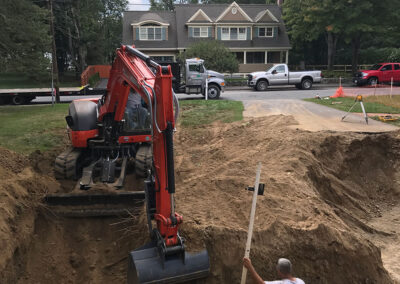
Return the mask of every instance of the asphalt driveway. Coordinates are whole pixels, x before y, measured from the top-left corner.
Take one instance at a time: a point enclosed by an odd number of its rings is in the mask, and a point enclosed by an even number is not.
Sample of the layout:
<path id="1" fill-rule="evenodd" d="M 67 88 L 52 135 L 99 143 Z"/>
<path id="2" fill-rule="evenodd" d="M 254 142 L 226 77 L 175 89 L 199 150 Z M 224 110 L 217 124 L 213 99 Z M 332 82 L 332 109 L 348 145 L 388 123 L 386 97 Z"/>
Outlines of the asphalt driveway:
<path id="1" fill-rule="evenodd" d="M 286 115 L 292 115 L 299 124 L 292 127 L 312 131 L 330 130 L 335 131 L 370 132 L 382 132 L 398 130 L 399 128 L 394 126 L 370 119 L 368 126 L 363 116 L 359 114 L 349 114 L 343 122 L 341 119 L 346 113 L 332 108 L 301 100 L 307 98 L 312 98 L 317 95 L 321 97 L 333 95 L 337 87 L 317 85 L 312 89 L 307 91 L 297 89 L 293 87 L 279 87 L 271 88 L 265 92 L 258 92 L 245 88 L 224 92 L 222 97 L 226 99 L 240 100 L 244 103 L 245 109 L 244 115 L 247 117 L 256 117 L 281 114 Z"/>

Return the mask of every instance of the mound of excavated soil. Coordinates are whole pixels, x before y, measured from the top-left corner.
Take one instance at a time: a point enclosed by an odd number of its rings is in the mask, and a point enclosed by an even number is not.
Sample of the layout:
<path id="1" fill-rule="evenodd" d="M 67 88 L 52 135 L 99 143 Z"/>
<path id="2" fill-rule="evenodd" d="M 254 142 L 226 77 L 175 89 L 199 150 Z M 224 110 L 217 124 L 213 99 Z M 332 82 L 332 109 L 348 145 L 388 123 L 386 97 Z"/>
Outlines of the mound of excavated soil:
<path id="1" fill-rule="evenodd" d="M 378 215 L 380 208 L 386 208 L 399 203 L 399 186 L 397 180 L 397 158 L 399 154 L 399 140 L 394 135 L 371 135 L 323 132 L 308 132 L 287 128 L 295 123 L 288 116 L 272 116 L 229 124 L 217 124 L 205 129 L 182 129 L 177 136 L 177 211 L 184 215 L 186 222 L 183 230 L 188 236 L 189 241 L 198 244 L 201 237 L 211 254 L 213 272 L 207 283 L 237 283 L 241 272 L 241 259 L 244 253 L 252 194 L 243 189 L 254 184 L 256 163 L 262 161 L 262 179 L 266 184 L 265 194 L 258 199 L 252 251 L 251 255 L 256 268 L 265 279 L 276 278 L 274 264 L 279 257 L 287 257 L 293 261 L 296 274 L 310 283 L 381 283 L 390 283 L 391 279 L 382 264 L 379 249 L 370 242 L 368 234 L 385 234 L 366 225 L 365 221 Z"/>
<path id="2" fill-rule="evenodd" d="M 264 279 L 275 279 L 275 262 L 281 256 L 292 260 L 296 274 L 308 283 L 393 283 L 387 269 L 396 274 L 396 259 L 387 254 L 383 258 L 389 266 L 384 267 L 379 247 L 388 240 L 386 249 L 399 250 L 397 231 L 388 228 L 390 223 L 378 221 L 399 206 L 400 193 L 398 164 L 399 146 L 398 133 L 373 135 L 326 132 L 309 132 L 294 129 L 295 121 L 288 116 L 271 116 L 227 124 L 217 123 L 210 126 L 187 129 L 181 127 L 175 136 L 177 193 L 176 197 L 177 211 L 185 217 L 180 233 L 186 238 L 189 250 L 208 249 L 211 263 L 211 276 L 198 283 L 239 283 L 246 239 L 252 194 L 244 189 L 254 184 L 256 163 L 262 161 L 261 181 L 266 184 L 264 196 L 259 196 L 258 200 L 251 255 L 253 263 Z M 128 252 L 145 243 L 148 235 L 144 215 L 133 220 L 92 218 L 84 219 L 65 219 L 54 216 L 40 204 L 39 200 L 46 192 L 71 191 L 74 182 L 60 184 L 53 178 L 52 167 L 55 154 L 32 153 L 29 162 L 23 157 L 0 148 L 4 161 L 0 161 L 0 246 L 6 248 L 0 259 L 0 278 L 6 283 L 125 283 Z M 131 175 L 127 181 L 136 180 Z"/>

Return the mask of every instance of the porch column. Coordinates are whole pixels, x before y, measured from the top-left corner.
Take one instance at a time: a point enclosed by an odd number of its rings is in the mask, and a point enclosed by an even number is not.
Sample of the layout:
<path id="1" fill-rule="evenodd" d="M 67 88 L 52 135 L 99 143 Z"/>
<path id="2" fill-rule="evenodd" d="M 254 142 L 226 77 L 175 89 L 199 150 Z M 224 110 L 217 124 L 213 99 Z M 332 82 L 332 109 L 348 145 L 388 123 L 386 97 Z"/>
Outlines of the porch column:
<path id="1" fill-rule="evenodd" d="M 247 54 L 246 56 L 246 51 L 242 52 L 244 53 L 244 62 L 242 63 L 247 64 L 246 60 Z"/>

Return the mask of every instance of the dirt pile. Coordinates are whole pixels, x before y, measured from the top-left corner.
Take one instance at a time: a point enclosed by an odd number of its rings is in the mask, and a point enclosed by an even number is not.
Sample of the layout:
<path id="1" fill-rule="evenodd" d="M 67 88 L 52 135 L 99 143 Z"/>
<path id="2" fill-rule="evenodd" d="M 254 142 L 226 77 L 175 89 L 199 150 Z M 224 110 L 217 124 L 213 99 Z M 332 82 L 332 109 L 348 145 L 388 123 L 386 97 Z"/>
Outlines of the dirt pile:
<path id="1" fill-rule="evenodd" d="M 259 197 L 257 209 L 252 254 L 254 265 L 266 279 L 275 278 L 274 264 L 279 257 L 286 257 L 293 260 L 297 274 L 309 283 L 391 283 L 391 279 L 383 267 L 379 249 L 369 241 L 366 233 L 377 234 L 381 233 L 365 224 L 368 219 L 378 216 L 381 208 L 387 208 L 399 203 L 399 187 L 396 177 L 399 141 L 395 136 L 302 131 L 286 127 L 296 123 L 287 116 L 272 116 L 265 118 L 253 119 L 228 125 L 218 124 L 206 129 L 183 130 L 178 134 L 177 169 L 177 210 L 186 217 L 185 232 L 190 231 L 190 242 L 201 236 L 212 255 L 213 275 L 207 282 L 214 283 L 236 283 L 240 277 L 240 261 L 243 254 L 251 202 L 251 193 L 244 191 L 245 187 L 254 183 L 256 162 L 261 161 L 263 165 L 262 179 L 266 184 L 265 195 Z"/>
<path id="2" fill-rule="evenodd" d="M 239 283 L 252 194 L 244 189 L 254 183 L 256 162 L 262 161 L 262 180 L 267 186 L 263 197 L 259 195 L 251 257 L 256 268 L 265 279 L 277 278 L 274 269 L 277 258 L 286 257 L 292 260 L 296 274 L 308 283 L 393 283 L 383 265 L 379 248 L 371 241 L 391 239 L 396 250 L 397 236 L 385 227 L 375 227 L 372 221 L 399 205 L 398 158 L 400 145 L 397 133 L 376 135 L 302 131 L 294 129 L 295 121 L 288 116 L 271 116 L 227 124 L 218 123 L 207 127 L 190 129 L 180 128 L 175 137 L 177 193 L 176 197 L 177 211 L 185 217 L 181 232 L 186 239 L 190 251 L 207 247 L 211 263 L 211 276 L 198 283 Z M 128 252 L 147 241 L 147 230 L 144 215 L 134 220 L 118 219 L 65 219 L 54 216 L 38 203 L 45 192 L 67 191 L 74 183 L 59 185 L 52 176 L 52 155 L 32 154 L 29 163 L 22 157 L 1 149 L 10 162 L 0 162 L 0 202 L 8 205 L 0 209 L 0 245 L 7 247 L 5 257 L 0 258 L 0 277 L 7 283 L 125 283 Z M 13 167 L 18 162 L 21 166 Z"/>

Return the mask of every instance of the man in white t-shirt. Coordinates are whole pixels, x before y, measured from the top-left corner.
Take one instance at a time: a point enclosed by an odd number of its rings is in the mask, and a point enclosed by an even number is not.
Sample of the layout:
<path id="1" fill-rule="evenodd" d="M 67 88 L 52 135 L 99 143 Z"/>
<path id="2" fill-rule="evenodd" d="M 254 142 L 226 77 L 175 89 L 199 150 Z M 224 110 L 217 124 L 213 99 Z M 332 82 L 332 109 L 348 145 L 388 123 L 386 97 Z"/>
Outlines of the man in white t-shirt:
<path id="1" fill-rule="evenodd" d="M 277 265 L 277 270 L 278 276 L 283 280 L 269 281 L 264 281 L 258 274 L 255 270 L 249 258 L 244 258 L 243 260 L 243 264 L 247 269 L 248 270 L 251 277 L 253 279 L 255 283 L 260 284 L 305 284 L 304 281 L 299 278 L 296 278 L 292 276 L 292 265 L 290 261 L 288 259 L 282 258 L 279 259 Z"/>

